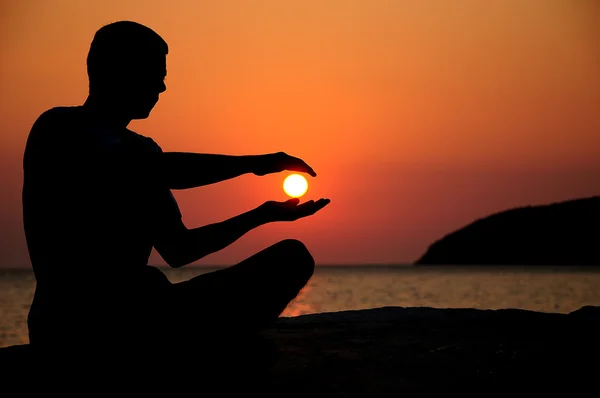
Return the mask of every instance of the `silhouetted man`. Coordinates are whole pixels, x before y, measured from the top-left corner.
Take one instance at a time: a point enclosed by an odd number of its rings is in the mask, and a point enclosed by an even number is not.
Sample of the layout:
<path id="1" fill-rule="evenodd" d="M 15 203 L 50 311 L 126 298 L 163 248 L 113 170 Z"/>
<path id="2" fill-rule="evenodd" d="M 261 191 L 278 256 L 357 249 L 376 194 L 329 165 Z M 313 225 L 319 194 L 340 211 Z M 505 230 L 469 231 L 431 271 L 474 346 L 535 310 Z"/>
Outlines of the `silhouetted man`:
<path id="1" fill-rule="evenodd" d="M 126 129 L 131 120 L 147 118 L 165 88 L 167 44 L 152 30 L 135 22 L 122 21 L 105 26 L 96 33 L 88 53 L 89 96 L 82 106 L 57 107 L 44 112 L 35 122 L 29 135 L 24 155 L 23 211 L 26 237 L 37 284 L 28 320 L 31 346 L 62 351 L 68 347 L 85 352 L 101 353 L 110 347 L 174 347 L 177 342 L 180 349 L 206 335 L 217 336 L 222 333 L 244 333 L 259 329 L 276 319 L 313 274 L 314 261 L 306 247 L 298 240 L 284 240 L 231 267 L 172 284 L 160 270 L 147 264 L 153 246 L 171 267 L 181 267 L 226 247 L 252 229 L 270 222 L 291 221 L 314 214 L 330 202 L 326 199 L 299 204 L 297 198 L 282 202 L 268 201 L 254 209 L 225 221 L 193 229 L 186 228 L 171 190 L 197 187 L 252 173 L 260 176 L 289 169 L 316 175 L 304 161 L 283 153 L 241 156 L 165 152 L 151 139 Z"/>

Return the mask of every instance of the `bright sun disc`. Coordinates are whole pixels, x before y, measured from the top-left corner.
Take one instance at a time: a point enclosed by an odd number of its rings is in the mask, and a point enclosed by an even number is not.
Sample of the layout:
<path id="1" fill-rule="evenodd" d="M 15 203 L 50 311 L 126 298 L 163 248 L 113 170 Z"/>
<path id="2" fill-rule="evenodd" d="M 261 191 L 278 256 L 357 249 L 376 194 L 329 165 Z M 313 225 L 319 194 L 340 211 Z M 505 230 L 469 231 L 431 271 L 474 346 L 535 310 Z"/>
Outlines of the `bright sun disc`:
<path id="1" fill-rule="evenodd" d="M 284 192 L 289 196 L 293 198 L 300 197 L 306 193 L 308 186 L 307 180 L 301 175 L 297 174 L 292 174 L 285 178 L 283 185 Z"/>

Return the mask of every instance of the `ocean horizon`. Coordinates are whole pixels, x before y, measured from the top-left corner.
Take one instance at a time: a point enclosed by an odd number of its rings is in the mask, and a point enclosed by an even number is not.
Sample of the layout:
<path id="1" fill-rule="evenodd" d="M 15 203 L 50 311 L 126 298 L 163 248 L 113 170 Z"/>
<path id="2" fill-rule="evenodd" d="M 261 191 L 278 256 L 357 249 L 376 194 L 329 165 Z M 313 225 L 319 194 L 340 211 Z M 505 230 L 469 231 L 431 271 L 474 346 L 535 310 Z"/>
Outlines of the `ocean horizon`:
<path id="1" fill-rule="evenodd" d="M 282 315 L 286 317 L 315 313 L 374 308 L 389 306 L 410 307 L 499 309 L 511 308 L 554 313 L 568 313 L 587 305 L 600 306 L 600 267 L 575 267 L 537 266 L 533 267 L 499 266 L 415 266 L 408 264 L 372 264 L 368 265 L 350 264 L 317 264 L 314 275 L 295 300 L 291 302 Z M 28 343 L 26 320 L 35 287 L 35 279 L 31 268 L 0 268 L 0 347 Z M 173 269 L 166 266 L 156 265 L 174 284 L 198 275 L 227 267 L 227 265 L 196 265 Z"/>

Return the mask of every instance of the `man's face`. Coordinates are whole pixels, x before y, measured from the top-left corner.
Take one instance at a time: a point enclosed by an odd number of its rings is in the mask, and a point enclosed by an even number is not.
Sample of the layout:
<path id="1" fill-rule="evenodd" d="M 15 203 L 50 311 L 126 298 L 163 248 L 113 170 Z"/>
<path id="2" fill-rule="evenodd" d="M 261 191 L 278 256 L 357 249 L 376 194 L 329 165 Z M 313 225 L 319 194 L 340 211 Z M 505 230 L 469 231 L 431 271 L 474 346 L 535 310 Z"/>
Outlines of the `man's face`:
<path id="1" fill-rule="evenodd" d="M 166 76 L 166 56 L 159 54 L 142 58 L 131 70 L 123 84 L 124 91 L 122 101 L 122 105 L 132 119 L 144 119 L 148 117 L 151 111 L 159 99 L 159 94 L 166 90 L 166 86 L 164 80 Z"/>

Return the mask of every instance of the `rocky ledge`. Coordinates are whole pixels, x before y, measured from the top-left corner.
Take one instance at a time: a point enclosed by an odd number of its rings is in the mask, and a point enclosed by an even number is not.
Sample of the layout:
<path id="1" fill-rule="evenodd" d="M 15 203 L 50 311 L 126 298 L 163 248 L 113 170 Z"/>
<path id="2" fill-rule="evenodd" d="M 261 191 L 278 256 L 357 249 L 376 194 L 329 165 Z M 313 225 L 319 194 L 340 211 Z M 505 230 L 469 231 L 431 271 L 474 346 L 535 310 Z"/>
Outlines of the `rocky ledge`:
<path id="1" fill-rule="evenodd" d="M 555 392 L 559 389 L 566 389 L 570 394 L 579 389 L 584 390 L 597 381 L 592 376 L 597 370 L 600 346 L 600 307 L 584 307 L 570 314 L 554 314 L 510 309 L 498 310 L 412 308 L 385 307 L 378 309 L 302 316 L 294 318 L 282 319 L 277 328 L 269 332 L 282 350 L 281 359 L 274 370 L 277 376 L 300 396 L 326 393 L 330 396 L 351 397 L 399 396 L 404 393 L 413 396 L 433 396 L 438 394 L 457 393 L 463 395 L 468 392 L 484 396 L 531 392 Z"/>
<path id="2" fill-rule="evenodd" d="M 597 390 L 597 375 L 600 350 L 600 307 L 584 307 L 569 314 L 544 313 L 512 309 L 494 310 L 384 307 L 376 309 L 325 313 L 281 319 L 263 334 L 278 347 L 278 360 L 261 381 L 270 387 L 258 392 L 263 396 L 308 397 L 316 396 L 343 397 L 433 396 L 450 394 L 492 396 L 556 393 L 561 392 L 574 396 Z M 15 360 L 19 347 L 24 351 L 25 345 L 0 350 L 5 364 Z M 203 386 L 202 377 L 198 375 L 195 384 Z M 182 379 L 173 379 L 174 386 Z M 162 368 L 158 373 L 166 374 Z"/>

